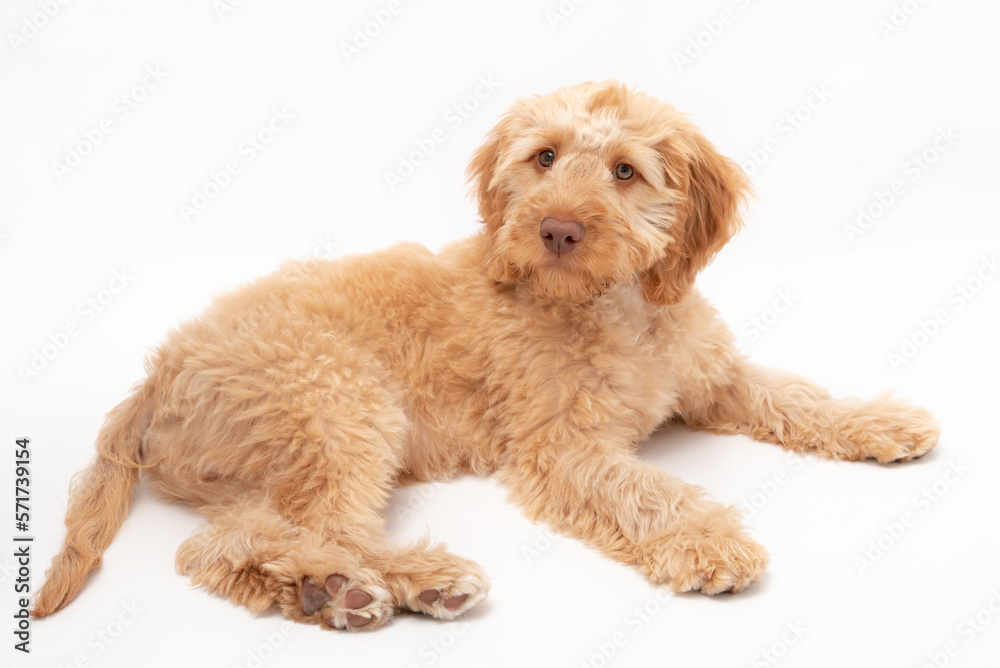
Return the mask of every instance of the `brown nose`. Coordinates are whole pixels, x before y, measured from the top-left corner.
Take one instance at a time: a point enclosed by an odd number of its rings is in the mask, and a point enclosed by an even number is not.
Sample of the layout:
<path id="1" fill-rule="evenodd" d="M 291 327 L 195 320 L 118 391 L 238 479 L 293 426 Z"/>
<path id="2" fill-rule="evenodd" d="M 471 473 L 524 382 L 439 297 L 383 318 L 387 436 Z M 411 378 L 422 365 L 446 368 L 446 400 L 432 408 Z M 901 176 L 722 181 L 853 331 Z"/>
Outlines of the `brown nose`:
<path id="1" fill-rule="evenodd" d="M 585 227 L 577 221 L 564 221 L 551 217 L 547 217 L 541 222 L 539 233 L 543 242 L 548 249 L 558 254 L 570 251 L 577 247 L 584 238 L 585 234 Z"/>

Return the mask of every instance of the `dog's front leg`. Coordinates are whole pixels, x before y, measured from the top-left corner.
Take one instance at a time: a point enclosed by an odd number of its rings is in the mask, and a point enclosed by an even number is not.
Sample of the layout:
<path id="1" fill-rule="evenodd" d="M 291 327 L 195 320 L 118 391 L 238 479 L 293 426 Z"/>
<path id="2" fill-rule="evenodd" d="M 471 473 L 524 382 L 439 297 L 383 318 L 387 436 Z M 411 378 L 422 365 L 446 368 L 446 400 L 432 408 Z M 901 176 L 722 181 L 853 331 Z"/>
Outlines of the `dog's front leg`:
<path id="1" fill-rule="evenodd" d="M 676 591 L 700 590 L 709 594 L 743 589 L 758 578 L 768 562 L 765 550 L 745 533 L 738 510 L 706 499 L 703 491 L 632 457 L 624 448 L 607 447 L 581 439 L 571 446 L 549 442 L 525 443 L 499 474 L 533 521 L 544 521 L 563 533 L 582 539 L 612 557 L 638 566 L 655 584 L 668 583 Z"/>
<path id="2" fill-rule="evenodd" d="M 909 459 L 923 455 L 938 443 L 939 425 L 933 415 L 925 409 L 911 405 L 886 393 L 869 400 L 832 398 L 825 390 L 808 380 L 783 371 L 764 368 L 744 361 L 739 364 L 709 393 L 693 393 L 684 397 L 679 417 L 691 427 L 722 433 L 744 433 L 758 440 L 777 443 L 791 450 L 814 453 L 838 459 L 860 460 L 869 458 L 884 462 Z"/>

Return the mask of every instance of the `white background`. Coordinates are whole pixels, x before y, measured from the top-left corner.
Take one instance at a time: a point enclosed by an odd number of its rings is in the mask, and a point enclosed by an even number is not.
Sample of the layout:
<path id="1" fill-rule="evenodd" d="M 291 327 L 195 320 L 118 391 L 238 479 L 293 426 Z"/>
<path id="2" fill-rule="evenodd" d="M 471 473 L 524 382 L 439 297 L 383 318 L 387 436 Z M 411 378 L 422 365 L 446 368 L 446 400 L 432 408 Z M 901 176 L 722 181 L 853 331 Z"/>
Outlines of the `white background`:
<path id="1" fill-rule="evenodd" d="M 494 581 L 491 596 L 459 625 L 405 615 L 375 633 L 345 634 L 296 625 L 290 633 L 277 612 L 257 615 L 191 587 L 173 568 L 174 551 L 201 519 L 141 492 L 125 525 L 77 600 L 58 615 L 31 623 L 31 656 L 13 651 L 14 547 L 0 549 L 0 664 L 23 666 L 255 666 L 346 665 L 405 666 L 853 666 L 994 665 L 1000 650 L 1000 549 L 997 474 L 1000 281 L 988 262 L 1000 252 L 996 210 L 1000 7 L 994 1 L 664 2 L 563 1 L 486 3 L 402 0 L 390 22 L 348 59 L 343 50 L 387 3 L 246 0 L 228 11 L 212 0 L 71 0 L 46 18 L 41 0 L 7 0 L 0 16 L 0 235 L 2 436 L 7 500 L 13 495 L 13 440 L 31 439 L 32 579 L 36 585 L 60 544 L 69 477 L 88 462 L 102 418 L 141 376 L 143 355 L 180 321 L 197 315 L 212 296 L 275 269 L 285 258 L 363 252 L 411 239 L 434 249 L 477 230 L 463 175 L 470 154 L 497 118 L 518 97 L 614 76 L 686 110 L 720 150 L 749 167 L 758 192 L 741 233 L 699 280 L 755 361 L 803 373 L 840 395 L 870 396 L 888 387 L 937 413 L 943 425 L 941 445 L 923 461 L 889 466 L 791 458 L 776 446 L 670 428 L 656 435 L 640 455 L 730 503 L 750 503 L 747 523 L 773 554 L 764 579 L 740 596 L 674 596 L 595 551 L 529 524 L 493 480 L 466 478 L 447 485 L 400 490 L 389 513 L 390 527 L 401 538 L 428 534 L 484 565 Z M 241 171 L 186 223 L 180 210 L 233 159 Z M 277 108 L 295 116 L 250 162 L 240 146 L 267 126 Z M 394 190 L 385 180 L 438 127 L 433 152 Z M 13 546 L 13 517 L 0 520 L 0 541 Z M 849 240 L 860 207 L 876 214 Z M 36 375 L 22 373 L 43 350 L 50 357 Z M 915 345 L 903 363 L 889 361 L 906 340 Z M 86 152 L 67 173 L 55 166 Z M 102 122 L 111 130 L 88 146 Z"/>

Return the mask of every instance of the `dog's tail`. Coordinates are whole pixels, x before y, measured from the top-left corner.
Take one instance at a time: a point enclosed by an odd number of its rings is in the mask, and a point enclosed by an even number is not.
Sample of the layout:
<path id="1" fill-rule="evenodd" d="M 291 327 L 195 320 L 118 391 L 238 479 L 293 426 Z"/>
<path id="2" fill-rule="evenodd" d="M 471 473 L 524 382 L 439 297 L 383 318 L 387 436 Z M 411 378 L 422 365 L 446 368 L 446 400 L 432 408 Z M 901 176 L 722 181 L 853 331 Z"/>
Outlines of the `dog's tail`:
<path id="1" fill-rule="evenodd" d="M 142 460 L 141 443 L 152 412 L 152 400 L 146 384 L 134 390 L 132 395 L 109 413 L 97 439 L 97 455 L 89 467 L 77 474 L 72 485 L 66 520 L 67 532 L 64 545 L 47 572 L 45 581 L 35 599 L 32 616 L 43 617 L 60 610 L 75 598 L 91 570 L 100 565 L 103 553 L 122 524 L 130 506 L 133 486 L 139 481 L 140 470 L 146 467 Z"/>

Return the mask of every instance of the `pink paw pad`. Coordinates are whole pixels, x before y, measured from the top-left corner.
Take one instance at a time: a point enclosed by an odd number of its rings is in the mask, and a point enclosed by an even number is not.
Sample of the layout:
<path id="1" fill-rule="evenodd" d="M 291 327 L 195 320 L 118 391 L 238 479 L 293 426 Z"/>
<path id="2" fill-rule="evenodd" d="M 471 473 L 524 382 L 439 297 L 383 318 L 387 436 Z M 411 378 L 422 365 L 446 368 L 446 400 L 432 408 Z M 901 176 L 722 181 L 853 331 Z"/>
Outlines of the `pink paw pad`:
<path id="1" fill-rule="evenodd" d="M 349 578 L 340 574 L 331 574 L 325 579 L 323 587 L 307 576 L 300 587 L 300 603 L 303 614 L 310 617 L 320 613 L 331 626 L 342 627 L 343 621 L 339 624 L 335 623 L 337 616 L 351 627 L 363 627 L 372 622 L 373 616 L 353 611 L 369 606 L 374 601 L 372 594 L 358 587 L 347 588 Z"/>
<path id="2" fill-rule="evenodd" d="M 460 594 L 452 596 L 442 596 L 442 592 L 438 589 L 427 589 L 418 594 L 418 600 L 424 605 L 428 607 L 432 607 L 439 603 L 446 611 L 453 612 L 462 607 L 469 597 L 469 594 Z"/>

